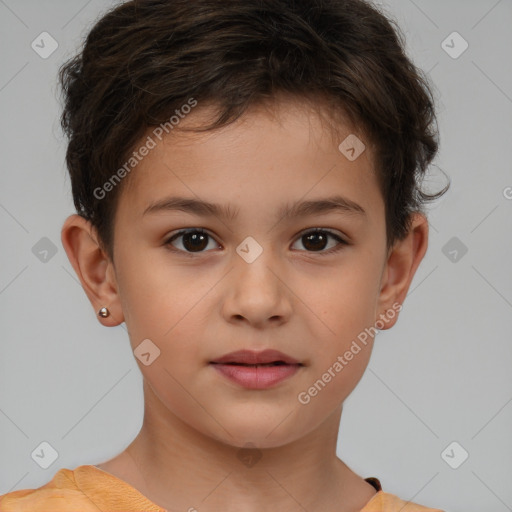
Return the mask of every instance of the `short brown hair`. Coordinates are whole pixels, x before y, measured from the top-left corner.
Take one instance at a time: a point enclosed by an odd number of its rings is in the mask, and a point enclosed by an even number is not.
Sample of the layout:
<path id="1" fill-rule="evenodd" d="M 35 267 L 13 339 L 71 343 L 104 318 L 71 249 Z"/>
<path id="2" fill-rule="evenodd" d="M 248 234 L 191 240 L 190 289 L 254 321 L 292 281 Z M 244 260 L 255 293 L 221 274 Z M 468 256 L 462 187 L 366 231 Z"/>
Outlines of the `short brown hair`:
<path id="1" fill-rule="evenodd" d="M 404 38 L 394 20 L 364 0 L 132 0 L 112 8 L 91 29 L 80 53 L 61 66 L 59 77 L 65 101 L 61 124 L 69 140 L 66 157 L 76 211 L 92 223 L 107 254 L 113 259 L 113 224 L 118 198 L 126 179 L 100 200 L 94 194 L 128 158 L 149 127 L 165 123 L 174 112 L 193 97 L 200 103 L 218 105 L 218 118 L 203 130 L 215 129 L 238 119 L 247 109 L 283 93 L 311 101 L 327 100 L 333 108 L 343 112 L 375 148 L 376 170 L 386 209 L 386 231 L 388 248 L 407 234 L 410 226 L 410 212 L 422 210 L 423 202 L 439 198 L 449 186 L 433 196 L 420 191 L 419 182 L 438 150 L 438 135 L 433 96 L 427 78 L 406 56 Z"/>

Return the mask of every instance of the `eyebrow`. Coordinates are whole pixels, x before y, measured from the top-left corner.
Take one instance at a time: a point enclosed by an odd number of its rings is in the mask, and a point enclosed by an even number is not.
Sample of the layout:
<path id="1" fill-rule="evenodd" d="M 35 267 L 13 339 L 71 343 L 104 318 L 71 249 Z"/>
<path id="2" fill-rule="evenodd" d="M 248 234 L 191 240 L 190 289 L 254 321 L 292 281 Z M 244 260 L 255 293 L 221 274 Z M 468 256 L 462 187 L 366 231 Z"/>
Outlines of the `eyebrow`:
<path id="1" fill-rule="evenodd" d="M 351 200 L 340 195 L 336 195 L 331 197 L 315 200 L 297 202 L 291 205 L 285 205 L 280 208 L 277 214 L 278 218 L 286 219 L 311 215 L 319 215 L 334 212 L 350 215 L 365 216 L 367 215 L 363 207 Z M 238 211 L 231 205 L 221 205 L 191 198 L 179 197 L 175 196 L 161 199 L 150 203 L 145 209 L 142 215 L 164 211 L 181 211 L 201 216 L 214 216 L 232 220 L 236 218 Z"/>

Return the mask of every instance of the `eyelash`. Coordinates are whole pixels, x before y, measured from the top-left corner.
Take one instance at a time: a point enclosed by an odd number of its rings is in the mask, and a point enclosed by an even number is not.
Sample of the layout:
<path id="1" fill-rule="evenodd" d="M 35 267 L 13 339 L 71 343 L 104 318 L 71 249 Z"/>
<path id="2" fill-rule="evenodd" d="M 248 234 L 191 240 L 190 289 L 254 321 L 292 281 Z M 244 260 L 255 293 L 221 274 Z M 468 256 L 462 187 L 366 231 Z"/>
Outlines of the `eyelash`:
<path id="1" fill-rule="evenodd" d="M 328 250 L 314 251 L 303 251 L 306 252 L 321 255 L 330 255 L 339 251 L 345 246 L 350 244 L 336 234 L 324 228 L 316 228 L 301 232 L 295 241 L 307 235 L 319 233 L 324 233 L 333 238 L 338 242 L 338 245 Z M 185 234 L 197 233 L 202 234 L 214 239 L 215 238 L 202 228 L 192 228 L 181 230 L 172 235 L 164 244 L 168 249 L 174 252 L 184 253 L 188 256 L 194 257 L 207 251 L 190 252 L 175 248 L 171 243 L 176 239 Z"/>

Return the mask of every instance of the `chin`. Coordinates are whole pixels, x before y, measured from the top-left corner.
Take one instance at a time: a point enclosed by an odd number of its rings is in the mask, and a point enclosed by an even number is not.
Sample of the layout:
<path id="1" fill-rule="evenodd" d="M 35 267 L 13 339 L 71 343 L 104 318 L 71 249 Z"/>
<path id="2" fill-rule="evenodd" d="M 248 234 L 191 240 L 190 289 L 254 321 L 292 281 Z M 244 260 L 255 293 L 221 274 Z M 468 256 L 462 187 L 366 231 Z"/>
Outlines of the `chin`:
<path id="1" fill-rule="evenodd" d="M 292 431 L 290 428 L 290 423 L 288 423 L 288 427 L 282 423 L 283 418 L 279 418 L 274 421 L 261 422 L 255 422 L 243 425 L 232 423 L 226 424 L 226 430 L 232 435 L 230 436 L 223 430 L 219 431 L 220 436 L 211 436 L 226 444 L 241 449 L 265 449 L 278 448 L 288 444 L 302 437 L 305 433 L 298 430 L 296 424 Z"/>

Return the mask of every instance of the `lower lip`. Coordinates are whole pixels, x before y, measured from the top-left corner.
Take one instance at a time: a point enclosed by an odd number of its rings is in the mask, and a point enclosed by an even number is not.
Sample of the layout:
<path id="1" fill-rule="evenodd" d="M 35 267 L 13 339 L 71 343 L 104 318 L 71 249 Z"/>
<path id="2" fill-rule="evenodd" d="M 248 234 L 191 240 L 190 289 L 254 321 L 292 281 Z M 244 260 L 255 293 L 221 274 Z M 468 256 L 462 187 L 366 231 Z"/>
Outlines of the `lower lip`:
<path id="1" fill-rule="evenodd" d="M 216 363 L 212 364 L 216 370 L 229 379 L 244 387 L 252 389 L 265 389 L 271 387 L 295 374 L 299 369 L 299 364 L 293 364 L 270 366 L 247 366 Z"/>

